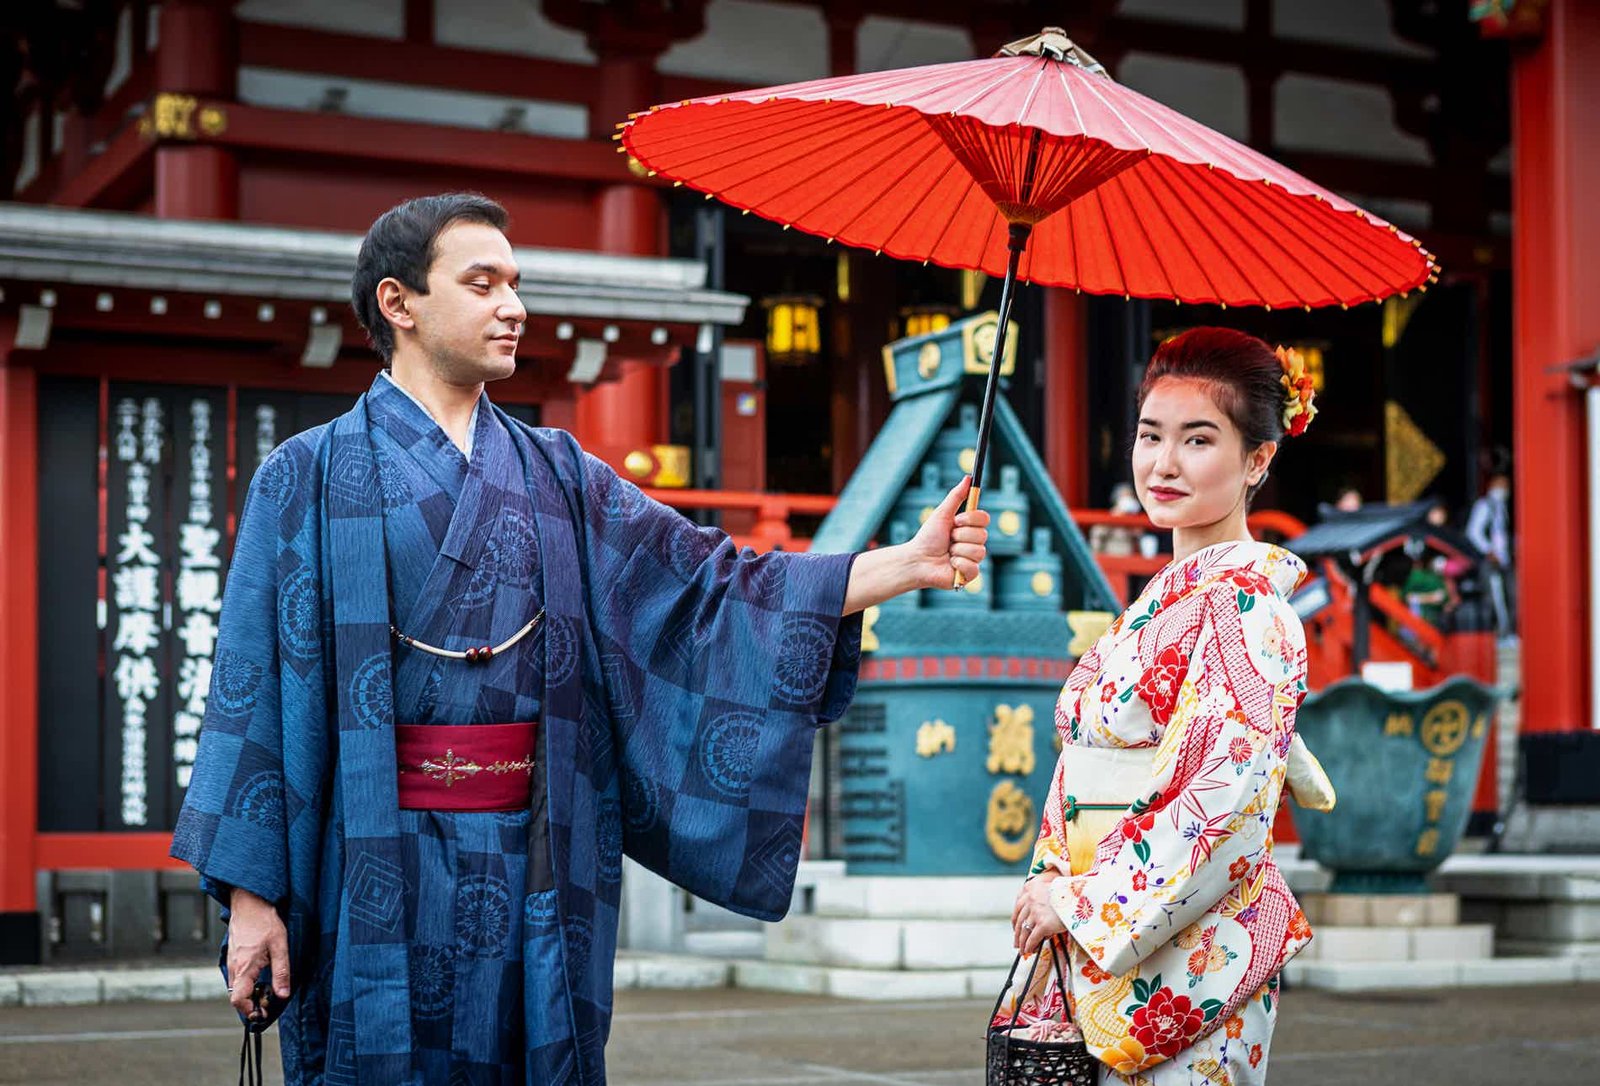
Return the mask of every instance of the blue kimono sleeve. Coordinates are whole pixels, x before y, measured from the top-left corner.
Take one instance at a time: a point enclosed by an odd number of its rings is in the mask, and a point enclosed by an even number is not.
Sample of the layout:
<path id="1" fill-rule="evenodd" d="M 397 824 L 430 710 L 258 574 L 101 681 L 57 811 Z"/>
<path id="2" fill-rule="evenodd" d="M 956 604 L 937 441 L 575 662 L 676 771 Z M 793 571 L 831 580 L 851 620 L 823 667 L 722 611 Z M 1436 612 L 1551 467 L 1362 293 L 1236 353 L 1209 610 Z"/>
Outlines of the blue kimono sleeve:
<path id="1" fill-rule="evenodd" d="M 283 731 L 280 704 L 278 622 L 280 595 L 280 507 L 272 494 L 263 492 L 263 480 L 277 477 L 272 460 L 289 454 L 282 448 L 256 474 L 241 517 L 223 600 L 211 684 L 192 777 L 175 828 L 170 854 L 197 869 L 204 889 L 226 907 L 234 886 L 283 906 L 289 896 L 290 880 L 284 798 Z"/>
<path id="2" fill-rule="evenodd" d="M 800 854 L 816 728 L 843 715 L 854 694 L 860 657 L 861 615 L 841 617 L 854 554 L 756 553 L 652 500 L 593 457 L 583 457 L 583 552 L 588 602 L 619 772 L 625 849 L 634 859 L 702 897 L 747 915 L 776 920 L 787 911 Z"/>

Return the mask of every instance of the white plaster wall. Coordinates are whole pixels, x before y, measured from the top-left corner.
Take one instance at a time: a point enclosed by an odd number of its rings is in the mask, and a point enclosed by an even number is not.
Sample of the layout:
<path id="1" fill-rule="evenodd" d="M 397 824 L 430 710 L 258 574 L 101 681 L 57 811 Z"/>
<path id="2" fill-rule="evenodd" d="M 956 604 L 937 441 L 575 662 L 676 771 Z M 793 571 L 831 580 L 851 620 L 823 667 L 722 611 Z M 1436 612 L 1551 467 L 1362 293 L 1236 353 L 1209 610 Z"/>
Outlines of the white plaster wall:
<path id="1" fill-rule="evenodd" d="M 1274 100 L 1274 124 L 1277 144 L 1293 149 L 1353 153 L 1389 160 L 1426 164 L 1433 160 L 1426 141 L 1402 131 L 1393 122 L 1391 100 L 1385 88 L 1291 73 L 1278 80 Z"/>
<path id="2" fill-rule="evenodd" d="M 435 39 L 438 44 L 468 49 L 506 52 L 579 63 L 593 63 L 596 59 L 580 33 L 560 26 L 545 18 L 539 0 L 436 0 Z"/>
<path id="3" fill-rule="evenodd" d="M 1248 110 L 1246 81 L 1241 71 L 1230 66 L 1130 51 L 1119 66 L 1117 77 L 1126 85 L 1236 140 L 1245 141 L 1248 135 Z"/>
<path id="4" fill-rule="evenodd" d="M 735 80 L 759 84 L 778 84 L 822 78 L 829 74 L 826 25 L 819 7 L 794 3 L 760 2 L 753 0 L 713 0 L 706 9 L 706 31 L 698 38 L 674 46 L 663 55 L 658 68 L 668 74 Z"/>
<path id="5" fill-rule="evenodd" d="M 235 15 L 242 21 L 305 27 L 350 34 L 381 38 L 398 39 L 404 34 L 404 0 L 246 0 L 235 6 Z"/>

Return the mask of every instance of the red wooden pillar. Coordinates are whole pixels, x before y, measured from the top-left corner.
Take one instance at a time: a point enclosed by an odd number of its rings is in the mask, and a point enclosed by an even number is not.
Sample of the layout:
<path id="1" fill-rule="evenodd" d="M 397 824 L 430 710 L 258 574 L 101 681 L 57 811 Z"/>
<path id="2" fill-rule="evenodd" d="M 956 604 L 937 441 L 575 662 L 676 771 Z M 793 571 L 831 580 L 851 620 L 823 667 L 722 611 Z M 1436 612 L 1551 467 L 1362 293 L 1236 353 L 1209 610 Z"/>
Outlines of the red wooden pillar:
<path id="1" fill-rule="evenodd" d="M 1044 295 L 1045 335 L 1045 384 L 1044 457 L 1048 471 L 1070 508 L 1084 508 L 1088 500 L 1088 384 L 1086 310 L 1082 297 L 1063 289 L 1047 289 Z"/>
<path id="2" fill-rule="evenodd" d="M 576 437 L 608 460 L 665 441 L 667 434 L 667 386 L 665 369 L 641 363 L 623 362 L 621 378 L 579 392 L 576 408 Z M 632 255 L 657 255 L 661 252 L 662 210 L 657 192 L 630 179 L 604 186 L 596 197 L 599 223 L 597 247 L 600 251 Z M 626 118 L 628 113 L 654 105 L 656 88 L 655 53 L 627 51 L 607 55 L 601 45 L 596 97 L 590 112 L 591 137 L 609 139 L 615 123 Z"/>
<path id="3" fill-rule="evenodd" d="M 1522 729 L 1529 732 L 1581 730 L 1587 724 L 1588 612 L 1594 587 L 1586 584 L 1587 548 L 1600 542 L 1586 539 L 1585 430 L 1582 398 L 1553 366 L 1591 354 L 1600 342 L 1600 268 L 1591 256 L 1600 246 L 1600 206 L 1593 198 L 1600 181 L 1600 90 L 1600 7 L 1585 0 L 1551 0 L 1544 37 L 1534 45 L 1514 52 L 1512 75 L 1513 158 L 1513 286 L 1514 490 L 1523 669 Z"/>
<path id="4" fill-rule="evenodd" d="M 236 27 L 230 4 L 215 0 L 167 0 L 162 6 L 155 90 L 227 102 L 235 97 L 237 64 Z M 238 161 L 232 151 L 210 144 L 167 142 L 157 148 L 155 159 L 155 210 L 158 218 L 237 219 L 239 207 Z"/>
<path id="5" fill-rule="evenodd" d="M 37 963 L 41 956 L 40 924 L 35 891 L 38 765 L 37 553 L 36 384 L 33 367 L 19 364 L 13 345 L 17 328 L 15 316 L 0 317 L 0 538 L 6 542 L 0 553 L 0 695 L 0 965 Z"/>

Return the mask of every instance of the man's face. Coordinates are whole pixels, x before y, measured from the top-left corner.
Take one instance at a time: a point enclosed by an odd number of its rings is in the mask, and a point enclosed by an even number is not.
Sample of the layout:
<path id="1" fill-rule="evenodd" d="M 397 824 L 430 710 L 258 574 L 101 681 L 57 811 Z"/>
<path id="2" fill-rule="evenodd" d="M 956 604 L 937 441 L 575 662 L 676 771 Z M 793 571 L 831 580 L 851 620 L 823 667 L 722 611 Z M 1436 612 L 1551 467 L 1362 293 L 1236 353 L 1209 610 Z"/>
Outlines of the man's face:
<path id="1" fill-rule="evenodd" d="M 521 276 L 506 236 L 491 225 L 462 221 L 447 227 L 437 238 L 435 258 L 427 276 L 428 294 L 412 294 L 408 300 L 419 345 L 440 378 L 448 383 L 463 386 L 501 379 L 514 373 L 516 348 L 527 314 L 517 294 Z"/>

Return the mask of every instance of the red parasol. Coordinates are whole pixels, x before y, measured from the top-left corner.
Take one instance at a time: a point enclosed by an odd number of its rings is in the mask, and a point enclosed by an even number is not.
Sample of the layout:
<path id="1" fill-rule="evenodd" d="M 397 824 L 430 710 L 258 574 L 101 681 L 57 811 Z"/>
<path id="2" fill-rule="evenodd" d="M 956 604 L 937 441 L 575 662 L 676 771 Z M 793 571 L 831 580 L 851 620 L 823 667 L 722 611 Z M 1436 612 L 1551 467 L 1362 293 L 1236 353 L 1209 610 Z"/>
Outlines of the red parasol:
<path id="1" fill-rule="evenodd" d="M 829 79 L 653 107 L 621 124 L 623 148 L 649 169 L 749 212 L 839 242 L 907 259 L 1004 275 L 995 357 L 1001 357 L 1015 279 L 1103 294 L 1229 305 L 1344 306 L 1424 287 L 1436 277 L 1433 259 L 1414 238 L 1271 160 L 1111 80 L 1099 63 L 1051 27 L 986 59 Z M 976 506 L 999 367 L 990 366 L 968 508 Z"/>

